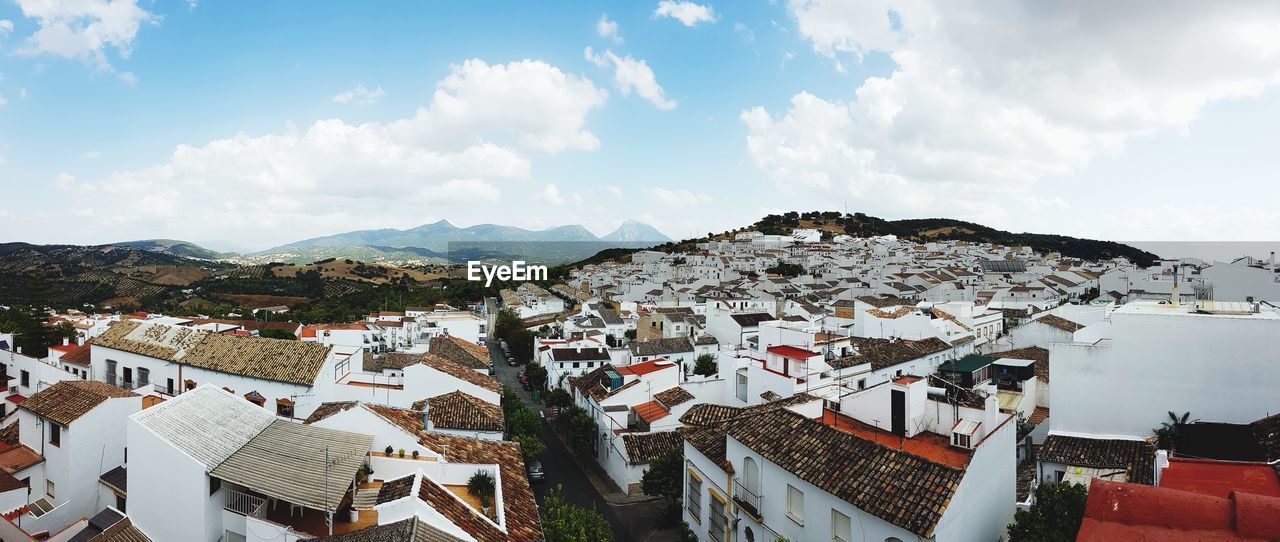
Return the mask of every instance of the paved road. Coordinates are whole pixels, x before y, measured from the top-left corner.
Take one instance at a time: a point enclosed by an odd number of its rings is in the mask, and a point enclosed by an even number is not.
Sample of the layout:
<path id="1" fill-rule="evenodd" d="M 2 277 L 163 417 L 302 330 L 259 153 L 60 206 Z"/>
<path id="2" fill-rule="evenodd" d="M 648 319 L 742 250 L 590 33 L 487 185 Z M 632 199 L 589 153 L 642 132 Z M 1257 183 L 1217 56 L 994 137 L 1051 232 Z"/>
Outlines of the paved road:
<path id="1" fill-rule="evenodd" d="M 541 426 L 541 438 L 546 447 L 541 460 L 546 478 L 546 482 L 533 484 L 533 490 L 540 503 L 543 496 L 548 490 L 558 484 L 562 486 L 562 496 L 567 502 L 582 507 L 599 511 L 609 522 L 615 534 L 615 540 L 620 542 L 629 540 L 624 525 L 612 508 L 594 487 L 544 420 Z M 505 385 L 517 391 L 529 406 L 539 412 L 542 407 L 532 401 L 531 395 L 522 388 L 518 381 L 518 374 L 523 370 L 523 366 L 509 367 L 496 339 L 489 343 L 490 356 L 497 373 L 497 378 Z"/>

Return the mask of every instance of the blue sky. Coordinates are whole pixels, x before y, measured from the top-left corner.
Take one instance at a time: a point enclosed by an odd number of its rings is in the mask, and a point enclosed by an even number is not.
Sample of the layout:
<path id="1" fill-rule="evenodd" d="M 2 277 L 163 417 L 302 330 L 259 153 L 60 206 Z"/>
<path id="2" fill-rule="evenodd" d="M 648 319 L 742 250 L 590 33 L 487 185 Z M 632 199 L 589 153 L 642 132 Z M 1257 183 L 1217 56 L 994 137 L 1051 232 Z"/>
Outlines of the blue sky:
<path id="1" fill-rule="evenodd" d="M 491 222 L 536 228 L 579 222 L 602 236 L 625 219 L 645 220 L 676 238 L 737 227 L 775 210 L 845 209 L 891 218 L 950 216 L 1008 229 L 1123 239 L 1268 240 L 1277 230 L 1276 84 L 1280 84 L 1280 13 L 1267 2 L 1218 8 L 1189 1 L 1158 13 L 1087 5 L 1045 8 L 1018 2 L 828 2 L 820 0 L 717 2 L 415 2 L 366 4 L 331 2 L 145 2 L 95 0 L 50 7 L 34 0 L 3 1 L 0 16 L 0 240 L 93 243 L 157 237 L 226 242 L 252 249 L 357 228 L 408 227 L 444 218 L 461 225 Z"/>

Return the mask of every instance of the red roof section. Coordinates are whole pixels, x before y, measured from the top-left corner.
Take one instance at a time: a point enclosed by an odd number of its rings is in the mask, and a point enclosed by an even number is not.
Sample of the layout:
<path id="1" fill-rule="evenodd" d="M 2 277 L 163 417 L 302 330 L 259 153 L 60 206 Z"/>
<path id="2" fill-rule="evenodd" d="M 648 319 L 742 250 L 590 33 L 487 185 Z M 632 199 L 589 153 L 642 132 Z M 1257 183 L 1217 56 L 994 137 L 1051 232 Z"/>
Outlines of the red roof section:
<path id="1" fill-rule="evenodd" d="M 668 415 L 670 412 L 657 401 L 651 401 L 635 406 L 636 414 L 650 424 Z"/>
<path id="2" fill-rule="evenodd" d="M 6 400 L 15 404 L 22 404 L 27 398 L 19 394 L 13 394 L 6 397 Z"/>
<path id="3" fill-rule="evenodd" d="M 897 435 L 845 415 L 824 409 L 822 417 L 817 419 L 821 423 L 866 440 L 891 448 L 900 450 L 936 463 L 962 469 L 968 465 L 972 453 L 965 449 L 951 446 L 948 438 L 934 433 L 922 432 L 908 439 L 902 439 Z"/>
<path id="4" fill-rule="evenodd" d="M 632 374 L 641 376 L 661 370 L 669 368 L 675 367 L 675 363 L 670 361 L 665 358 L 655 358 L 655 359 L 640 363 L 623 366 L 615 366 L 614 369 L 620 374 L 626 375 Z"/>
<path id="5" fill-rule="evenodd" d="M 1220 497 L 1228 497 L 1232 491 L 1237 491 L 1271 497 L 1280 497 L 1280 478 L 1274 468 L 1264 463 L 1223 461 L 1179 458 L 1171 458 L 1169 466 L 1163 471 L 1160 481 L 1161 487 Z"/>
<path id="6" fill-rule="evenodd" d="M 1280 539 L 1280 498 L 1260 496 L 1233 490 L 1226 498 L 1166 488 L 1094 479 L 1090 485 L 1084 518 L 1076 542 L 1127 540 L 1134 541 L 1183 542 L 1212 540 L 1263 541 Z"/>
<path id="7" fill-rule="evenodd" d="M 798 347 L 786 345 L 776 345 L 768 347 L 767 351 L 788 358 L 806 360 L 821 354 L 814 352 Z"/>

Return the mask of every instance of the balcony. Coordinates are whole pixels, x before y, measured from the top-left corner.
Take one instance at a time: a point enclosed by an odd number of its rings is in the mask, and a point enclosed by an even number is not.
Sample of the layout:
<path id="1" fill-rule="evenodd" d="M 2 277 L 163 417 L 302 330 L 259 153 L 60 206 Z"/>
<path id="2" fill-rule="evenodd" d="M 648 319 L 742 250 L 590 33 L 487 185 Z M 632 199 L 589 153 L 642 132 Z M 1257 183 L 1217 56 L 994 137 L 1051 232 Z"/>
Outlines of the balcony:
<path id="1" fill-rule="evenodd" d="M 746 512 L 758 522 L 762 520 L 761 507 L 762 496 L 745 486 L 740 478 L 735 478 L 733 486 L 733 501 L 737 504 L 738 509 Z"/>
<path id="2" fill-rule="evenodd" d="M 241 515 L 250 516 L 261 518 L 265 517 L 267 498 L 256 496 L 227 488 L 224 491 L 224 509 Z"/>
<path id="3" fill-rule="evenodd" d="M 174 396 L 181 392 L 178 389 L 169 387 L 168 385 L 154 384 L 153 389 L 156 393 L 169 396 Z"/>

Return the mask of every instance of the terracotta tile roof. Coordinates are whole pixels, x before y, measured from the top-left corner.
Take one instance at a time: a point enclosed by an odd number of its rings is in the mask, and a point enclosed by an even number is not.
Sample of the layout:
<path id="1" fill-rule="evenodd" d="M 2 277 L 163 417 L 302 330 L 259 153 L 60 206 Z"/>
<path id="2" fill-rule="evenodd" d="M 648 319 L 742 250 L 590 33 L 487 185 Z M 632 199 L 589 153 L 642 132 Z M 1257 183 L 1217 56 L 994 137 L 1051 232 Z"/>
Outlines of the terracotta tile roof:
<path id="1" fill-rule="evenodd" d="M 735 418 L 751 416 L 768 411 L 813 401 L 818 400 L 817 396 L 802 393 L 787 398 L 747 407 L 736 407 L 707 403 L 695 404 L 680 417 L 680 422 L 687 426 L 706 426 L 718 424 Z"/>
<path id="2" fill-rule="evenodd" d="M 965 471 L 866 440 L 815 421 L 785 409 L 776 409 L 746 420 L 728 422 L 727 435 L 800 478 L 872 515 L 924 537 L 930 537 L 960 482 Z"/>
<path id="3" fill-rule="evenodd" d="M 631 342 L 629 348 L 633 356 L 663 356 L 671 354 L 693 352 L 693 347 L 690 341 L 687 337 L 675 337 L 671 338 L 655 339 L 645 341 Z"/>
<path id="4" fill-rule="evenodd" d="M 400 478 L 384 481 L 380 488 L 376 502 L 378 505 L 408 497 L 412 492 L 413 485 L 415 480 L 415 474 L 410 474 Z"/>
<path id="5" fill-rule="evenodd" d="M 1042 382 L 1049 382 L 1049 351 L 1044 348 L 1036 346 L 1017 349 L 990 354 L 995 358 L 1000 359 L 1012 358 L 1013 359 L 1029 359 L 1035 361 L 1035 376 Z"/>
<path id="6" fill-rule="evenodd" d="M 211 370 L 263 379 L 309 386 L 314 384 L 332 349 L 317 343 L 265 338 L 226 335 L 209 333 L 183 356 L 181 361 L 186 364 Z"/>
<path id="7" fill-rule="evenodd" d="M 410 517 L 396 522 L 371 526 L 359 530 L 327 537 L 321 537 L 313 540 L 328 542 L 464 542 L 464 540 L 439 529 L 414 517 Z"/>
<path id="8" fill-rule="evenodd" d="M 478 431 L 504 431 L 504 417 L 502 409 L 499 405 L 488 402 L 461 391 L 454 391 L 414 403 L 413 408 L 420 411 L 425 405 L 427 414 L 433 428 Z"/>
<path id="9" fill-rule="evenodd" d="M 1280 460 L 1280 413 L 1253 422 L 1249 425 L 1258 443 L 1265 453 L 1268 462 Z M 1280 463 L 1275 463 L 1274 468 L 1280 475 Z"/>
<path id="10" fill-rule="evenodd" d="M 660 402 L 669 409 L 689 401 L 694 400 L 695 397 L 687 390 L 680 386 L 676 386 L 669 389 L 654 394 L 654 398 Z"/>
<path id="11" fill-rule="evenodd" d="M 99 476 L 99 482 L 109 488 L 117 495 L 123 497 L 127 495 L 127 469 L 122 466 L 118 466 Z"/>
<path id="12" fill-rule="evenodd" d="M 504 538 L 482 538 L 477 534 L 484 531 L 468 532 L 482 542 L 489 540 L 527 541 L 532 542 L 543 540 L 537 504 L 526 475 L 525 467 L 519 444 L 514 442 L 484 440 L 425 432 L 420 434 L 420 443 L 432 450 L 443 452 L 447 461 L 453 462 L 500 465 L 500 479 L 507 533 Z"/>
<path id="13" fill-rule="evenodd" d="M 492 542 L 508 540 L 507 536 L 493 523 L 481 516 L 479 512 L 458 500 L 453 494 L 433 481 L 424 477 L 419 485 L 417 497 L 427 503 L 436 511 L 480 542 Z"/>
<path id="14" fill-rule="evenodd" d="M 388 353 L 380 357 L 374 357 L 366 352 L 363 362 L 364 370 L 373 372 L 377 372 L 387 369 L 399 370 L 412 365 L 423 362 L 423 354 L 409 354 L 396 352 Z"/>
<path id="15" fill-rule="evenodd" d="M 1280 498 L 1261 496 L 1235 491 L 1225 498 L 1172 489 L 1094 479 L 1091 483 L 1082 521 L 1076 540 L 1082 542 L 1123 540 L 1181 542 L 1188 541 L 1229 540 L 1238 542 L 1280 540 Z"/>
<path id="16" fill-rule="evenodd" d="M 344 401 L 340 402 L 327 402 L 320 405 L 312 412 L 304 422 L 306 424 L 311 424 L 327 418 L 342 411 L 348 410 L 358 405 L 358 401 Z"/>
<path id="17" fill-rule="evenodd" d="M 882 297 L 868 296 L 859 296 L 854 299 L 870 305 L 873 307 L 882 309 L 884 308 L 900 306 L 915 306 L 914 302 L 895 296 L 886 296 Z"/>
<path id="18" fill-rule="evenodd" d="M 448 360 L 474 370 L 488 368 L 490 363 L 489 353 L 486 348 L 454 336 L 438 336 L 431 339 L 428 348 L 429 352 Z"/>
<path id="19" fill-rule="evenodd" d="M 1032 425 L 1038 425 L 1048 418 L 1050 416 L 1050 412 L 1049 408 L 1037 406 L 1030 417 L 1026 421 Z"/>
<path id="20" fill-rule="evenodd" d="M 313 384 L 331 349 L 317 343 L 220 334 L 190 328 L 143 321 L 119 321 L 111 324 L 105 332 L 94 340 L 94 345 L 181 363 L 216 371 L 276 381 L 306 385 Z"/>
<path id="21" fill-rule="evenodd" d="M 656 421 L 665 417 L 670 414 L 669 410 L 657 401 L 649 401 L 636 406 L 634 408 L 636 415 L 647 423 L 651 424 Z"/>
<path id="22" fill-rule="evenodd" d="M 1154 483 L 1154 469 L 1155 447 L 1146 442 L 1138 440 L 1098 439 L 1058 435 L 1049 435 L 1041 446 L 1037 456 L 1040 461 L 1099 468 L 1121 468 L 1127 471 L 1128 482 L 1150 485 Z"/>
<path id="23" fill-rule="evenodd" d="M 422 358 L 422 363 L 434 369 L 487 390 L 497 393 L 501 391 L 501 383 L 495 378 L 480 373 L 472 369 L 431 353 L 425 353 Z"/>
<path id="24" fill-rule="evenodd" d="M 91 339 L 82 344 L 72 347 L 63 353 L 59 360 L 64 362 L 73 363 L 86 366 L 90 365 L 90 357 L 93 340 Z"/>
<path id="25" fill-rule="evenodd" d="M 111 526 L 99 534 L 89 539 L 89 542 L 151 542 L 151 539 L 134 526 L 129 518 L 125 518 Z"/>
<path id="26" fill-rule="evenodd" d="M 19 407 L 64 426 L 68 425 L 89 412 L 95 407 L 110 398 L 140 397 L 132 392 L 102 382 L 85 380 L 72 380 L 59 382 L 29 397 Z"/>
<path id="27" fill-rule="evenodd" d="M 44 458 L 34 450 L 25 445 L 18 445 L 0 453 L 0 469 L 12 474 L 44 461 Z"/>
<path id="28" fill-rule="evenodd" d="M 19 441 L 19 429 L 18 422 L 16 419 L 8 425 L 0 429 L 0 443 L 11 445 L 16 445 Z"/>
<path id="29" fill-rule="evenodd" d="M 1034 320 L 1033 321 L 1042 323 L 1058 329 L 1069 332 L 1074 332 L 1084 327 L 1084 326 L 1055 315 L 1046 315 Z"/>
<path id="30" fill-rule="evenodd" d="M 623 390 L 640 383 L 640 379 L 634 379 L 613 390 L 608 389 L 609 377 L 605 374 L 606 370 L 613 369 L 617 371 L 612 365 L 607 364 L 596 368 L 578 377 L 569 377 L 570 385 L 583 394 L 591 398 L 598 403 L 603 400 Z"/>
<path id="31" fill-rule="evenodd" d="M 683 439 L 679 431 L 664 431 L 648 433 L 623 433 L 622 438 L 630 464 L 645 464 L 673 450 L 679 450 L 682 445 Z"/>
<path id="32" fill-rule="evenodd" d="M 915 341 L 909 341 L 893 339 L 850 337 L 850 344 L 856 349 L 856 353 L 829 361 L 829 365 L 837 369 L 845 368 L 869 362 L 873 370 L 878 370 L 914 360 L 951 349 L 952 345 L 936 337 Z"/>

